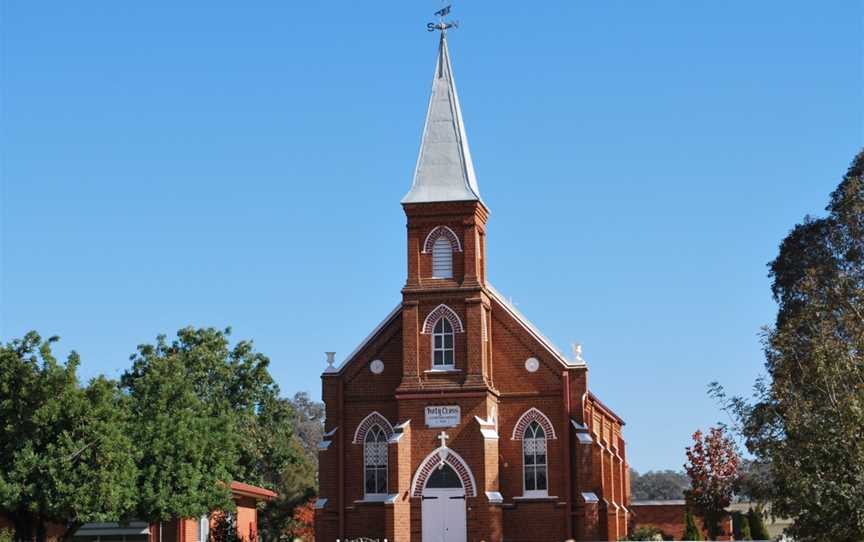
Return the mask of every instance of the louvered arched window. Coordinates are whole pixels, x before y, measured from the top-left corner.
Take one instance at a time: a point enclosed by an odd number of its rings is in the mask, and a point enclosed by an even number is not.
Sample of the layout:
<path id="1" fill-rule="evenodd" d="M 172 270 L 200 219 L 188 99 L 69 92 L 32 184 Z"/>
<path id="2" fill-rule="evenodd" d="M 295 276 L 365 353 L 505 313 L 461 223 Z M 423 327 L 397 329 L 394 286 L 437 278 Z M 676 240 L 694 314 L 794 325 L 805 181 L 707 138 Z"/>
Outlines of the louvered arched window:
<path id="1" fill-rule="evenodd" d="M 455 366 L 455 358 L 454 335 L 453 327 L 447 318 L 441 317 L 435 325 L 433 331 L 433 369 L 453 369 Z"/>
<path id="2" fill-rule="evenodd" d="M 453 249 L 451 243 L 446 237 L 442 235 L 437 238 L 434 243 L 432 249 L 432 278 L 448 279 L 453 277 Z"/>
<path id="3" fill-rule="evenodd" d="M 367 431 L 364 442 L 364 490 L 366 498 L 387 495 L 387 437 L 381 426 L 375 425 Z"/>
<path id="4" fill-rule="evenodd" d="M 524 480 L 524 496 L 543 496 L 548 495 L 547 460 L 547 445 L 545 432 L 537 421 L 532 421 L 526 429 L 523 438 Z"/>

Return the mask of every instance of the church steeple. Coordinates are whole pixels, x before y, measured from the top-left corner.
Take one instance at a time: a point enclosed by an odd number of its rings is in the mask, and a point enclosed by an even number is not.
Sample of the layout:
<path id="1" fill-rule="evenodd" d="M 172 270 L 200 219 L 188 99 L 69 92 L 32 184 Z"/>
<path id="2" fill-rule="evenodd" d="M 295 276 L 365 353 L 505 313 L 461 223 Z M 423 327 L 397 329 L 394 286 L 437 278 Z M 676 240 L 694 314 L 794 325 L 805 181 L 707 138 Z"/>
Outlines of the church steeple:
<path id="1" fill-rule="evenodd" d="M 481 201 L 465 130 L 453 75 L 447 42 L 446 27 L 438 27 L 441 32 L 432 90 L 412 186 L 409 192 L 402 200 L 402 204 L 460 201 Z"/>

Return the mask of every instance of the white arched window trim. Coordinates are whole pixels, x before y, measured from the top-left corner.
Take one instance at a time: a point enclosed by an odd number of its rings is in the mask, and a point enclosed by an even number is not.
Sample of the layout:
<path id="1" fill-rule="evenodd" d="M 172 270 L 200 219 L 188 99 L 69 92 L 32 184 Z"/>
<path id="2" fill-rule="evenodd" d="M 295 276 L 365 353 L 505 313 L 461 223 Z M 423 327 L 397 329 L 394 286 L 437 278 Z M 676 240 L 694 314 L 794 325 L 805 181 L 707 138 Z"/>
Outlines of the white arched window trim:
<path id="1" fill-rule="evenodd" d="M 377 411 L 374 411 L 366 416 L 358 425 L 355 431 L 353 439 L 353 444 L 362 444 L 365 440 L 365 436 L 367 432 L 373 425 L 377 424 L 381 426 L 388 438 L 393 435 L 393 426 L 386 418 Z"/>
<path id="2" fill-rule="evenodd" d="M 531 407 L 524 413 L 520 417 L 514 426 L 512 436 L 513 441 L 522 439 L 529 424 L 533 421 L 538 422 L 543 429 L 548 440 L 553 440 L 557 438 L 553 425 L 547 416 L 535 407 Z"/>
<path id="3" fill-rule="evenodd" d="M 421 329 L 421 333 L 426 334 L 432 333 L 435 325 L 440 318 L 447 318 L 452 326 L 455 333 L 461 333 L 465 331 L 461 320 L 454 310 L 442 303 L 429 313 L 425 320 Z"/>
<path id="4" fill-rule="evenodd" d="M 427 253 L 431 252 L 435 242 L 442 237 L 446 239 L 450 244 L 453 252 L 462 252 L 462 248 L 461 243 L 458 237 L 452 229 L 446 226 L 436 226 L 427 236 L 423 245 L 423 253 Z"/>
<path id="5" fill-rule="evenodd" d="M 422 497 L 422 493 L 427 481 L 433 470 L 439 466 L 442 462 L 453 468 L 460 478 L 467 497 L 477 497 L 477 484 L 475 478 L 471 469 L 467 462 L 454 450 L 444 447 L 440 447 L 431 452 L 420 464 L 411 483 L 411 495 L 414 497 Z M 446 451 L 446 454 L 441 452 Z"/>

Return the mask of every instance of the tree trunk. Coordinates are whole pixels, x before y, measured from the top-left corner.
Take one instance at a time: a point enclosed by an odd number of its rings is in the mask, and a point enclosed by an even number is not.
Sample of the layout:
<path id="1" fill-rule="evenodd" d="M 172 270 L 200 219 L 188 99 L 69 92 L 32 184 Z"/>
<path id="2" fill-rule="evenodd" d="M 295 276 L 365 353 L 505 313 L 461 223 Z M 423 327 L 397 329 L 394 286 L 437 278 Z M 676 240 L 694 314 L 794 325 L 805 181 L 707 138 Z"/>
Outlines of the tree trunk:
<path id="1" fill-rule="evenodd" d="M 26 511 L 26 509 L 20 508 L 10 516 L 14 526 L 16 541 L 32 541 L 34 533 L 33 532 L 34 519 L 32 514 Z"/>
<path id="2" fill-rule="evenodd" d="M 66 524 L 66 528 L 63 534 L 60 539 L 61 542 L 67 542 L 71 541 L 75 533 L 84 523 L 77 521 L 73 521 Z"/>
<path id="3" fill-rule="evenodd" d="M 41 516 L 36 517 L 36 542 L 47 542 L 47 527 L 45 519 Z"/>

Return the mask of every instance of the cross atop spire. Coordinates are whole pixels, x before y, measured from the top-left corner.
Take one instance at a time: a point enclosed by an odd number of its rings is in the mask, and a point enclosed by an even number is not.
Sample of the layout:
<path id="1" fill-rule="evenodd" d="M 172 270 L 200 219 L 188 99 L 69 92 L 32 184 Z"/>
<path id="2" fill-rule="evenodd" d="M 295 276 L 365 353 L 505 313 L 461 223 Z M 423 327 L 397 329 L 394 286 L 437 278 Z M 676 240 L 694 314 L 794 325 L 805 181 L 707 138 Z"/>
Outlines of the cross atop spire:
<path id="1" fill-rule="evenodd" d="M 446 29 L 456 26 L 454 22 L 445 22 L 444 17 L 450 12 L 450 5 L 436 12 L 441 22 L 427 24 L 427 30 L 440 30 L 438 54 L 429 105 L 411 190 L 402 200 L 402 204 L 450 201 L 481 201 L 472 162 L 453 76 L 446 36 Z"/>

